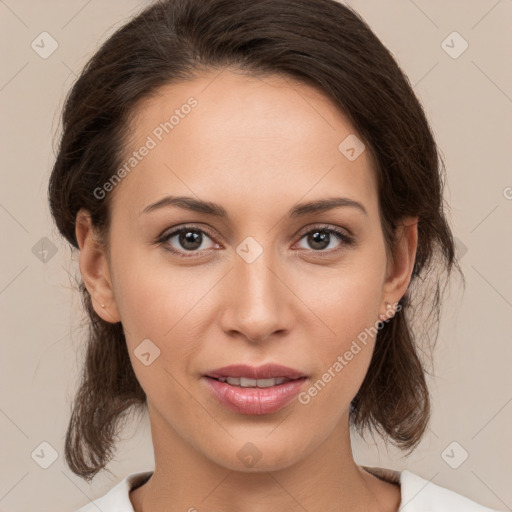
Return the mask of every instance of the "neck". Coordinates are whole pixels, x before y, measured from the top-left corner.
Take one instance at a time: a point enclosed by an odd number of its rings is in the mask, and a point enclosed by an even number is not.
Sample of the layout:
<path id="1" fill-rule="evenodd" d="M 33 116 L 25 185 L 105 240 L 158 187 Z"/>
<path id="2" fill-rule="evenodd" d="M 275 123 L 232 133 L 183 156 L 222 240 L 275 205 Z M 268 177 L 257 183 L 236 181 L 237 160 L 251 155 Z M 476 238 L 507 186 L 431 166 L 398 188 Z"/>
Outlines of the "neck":
<path id="1" fill-rule="evenodd" d="M 130 494 L 135 512 L 154 512 L 174 510 L 194 512 L 222 511 L 229 512 L 276 512 L 304 510 L 311 512 L 334 510 L 341 512 L 356 511 L 376 512 L 389 509 L 378 502 L 383 498 L 375 495 L 389 485 L 370 475 L 359 467 L 353 459 L 347 417 L 341 421 L 328 438 L 311 452 L 309 447 L 296 447 L 296 452 L 290 456 L 298 461 L 280 469 L 269 468 L 243 471 L 230 469 L 215 462 L 197 451 L 174 431 L 170 432 L 157 423 L 162 419 L 152 415 L 151 422 L 155 459 L 155 470 L 148 482 Z M 303 457 L 296 457 L 301 450 L 310 453 Z M 165 432 L 165 437 L 159 434 Z"/>

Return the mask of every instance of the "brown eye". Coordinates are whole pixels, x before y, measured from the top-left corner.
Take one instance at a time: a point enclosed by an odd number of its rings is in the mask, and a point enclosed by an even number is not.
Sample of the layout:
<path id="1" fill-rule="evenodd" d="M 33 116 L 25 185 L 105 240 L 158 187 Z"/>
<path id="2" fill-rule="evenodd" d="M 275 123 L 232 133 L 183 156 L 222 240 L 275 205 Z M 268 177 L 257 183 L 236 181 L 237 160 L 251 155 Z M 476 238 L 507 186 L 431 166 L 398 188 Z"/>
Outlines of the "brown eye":
<path id="1" fill-rule="evenodd" d="M 178 242 L 184 249 L 193 251 L 198 249 L 201 245 L 202 241 L 202 233 L 198 231 L 187 230 L 183 230 L 178 233 Z"/>
<path id="2" fill-rule="evenodd" d="M 166 249 L 172 252 L 188 257 L 185 253 L 191 253 L 190 256 L 200 255 L 201 252 L 216 246 L 213 243 L 209 248 L 205 242 L 207 239 L 211 240 L 210 236 L 203 230 L 195 227 L 182 227 L 162 236 L 158 241 L 158 242 L 166 245 Z"/>
<path id="3" fill-rule="evenodd" d="M 329 246 L 331 239 L 332 235 L 325 230 L 320 231 L 316 230 L 314 232 L 310 232 L 307 236 L 307 241 L 313 249 L 317 250 L 321 250 L 325 249 Z"/>
<path id="4" fill-rule="evenodd" d="M 302 235 L 301 240 L 305 239 L 308 246 L 303 248 L 312 250 L 316 252 L 329 252 L 338 250 L 345 245 L 353 245 L 353 239 L 340 230 L 330 227 L 321 226 L 307 232 Z"/>

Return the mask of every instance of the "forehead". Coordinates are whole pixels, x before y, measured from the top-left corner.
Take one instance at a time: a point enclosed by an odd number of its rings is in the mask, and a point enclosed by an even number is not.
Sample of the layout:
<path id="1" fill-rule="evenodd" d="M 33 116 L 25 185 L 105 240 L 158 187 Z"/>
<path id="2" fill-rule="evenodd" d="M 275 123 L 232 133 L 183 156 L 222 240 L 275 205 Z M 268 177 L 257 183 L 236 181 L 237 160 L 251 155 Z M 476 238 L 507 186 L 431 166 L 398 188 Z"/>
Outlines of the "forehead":
<path id="1" fill-rule="evenodd" d="M 371 153 L 365 150 L 353 161 L 340 150 L 340 143 L 358 135 L 339 107 L 318 88 L 277 76 L 254 77 L 229 70 L 216 70 L 189 81 L 163 86 L 150 98 L 140 103 L 132 120 L 129 143 L 126 148 L 123 164 L 137 151 L 146 146 L 145 156 L 139 157 L 115 191 L 115 202 L 129 204 L 140 212 L 145 205 L 167 194 L 196 195 L 202 199 L 218 201 L 219 195 L 227 201 L 241 199 L 237 207 L 249 208 L 276 199 L 288 207 L 302 198 L 307 199 L 337 192 L 372 203 L 376 198 L 376 186 Z"/>

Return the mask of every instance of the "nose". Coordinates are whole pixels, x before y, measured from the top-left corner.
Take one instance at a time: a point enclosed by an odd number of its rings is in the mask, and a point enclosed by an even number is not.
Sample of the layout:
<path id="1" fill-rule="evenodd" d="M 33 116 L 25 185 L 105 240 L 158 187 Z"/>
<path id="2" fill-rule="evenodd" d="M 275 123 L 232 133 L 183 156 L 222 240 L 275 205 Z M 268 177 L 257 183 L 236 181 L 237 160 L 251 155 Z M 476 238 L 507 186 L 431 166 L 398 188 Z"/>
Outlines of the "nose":
<path id="1" fill-rule="evenodd" d="M 290 331 L 293 319 L 292 308 L 293 293 L 284 284 L 286 280 L 281 266 L 277 265 L 270 250 L 264 250 L 254 261 L 250 262 L 237 255 L 234 261 L 234 266 L 228 276 L 228 280 L 225 286 L 226 297 L 221 318 L 223 331 L 233 336 L 237 334 L 253 343 L 260 343 L 273 336 L 282 335 Z"/>

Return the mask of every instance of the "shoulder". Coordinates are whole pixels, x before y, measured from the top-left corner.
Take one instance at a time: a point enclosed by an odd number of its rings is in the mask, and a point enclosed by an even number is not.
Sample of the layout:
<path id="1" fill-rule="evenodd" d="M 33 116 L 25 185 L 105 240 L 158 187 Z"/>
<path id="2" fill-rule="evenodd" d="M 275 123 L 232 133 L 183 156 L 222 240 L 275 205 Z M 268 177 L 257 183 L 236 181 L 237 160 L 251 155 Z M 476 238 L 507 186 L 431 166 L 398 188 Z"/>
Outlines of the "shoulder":
<path id="1" fill-rule="evenodd" d="M 466 497 L 423 478 L 418 475 L 407 470 L 400 472 L 401 500 L 399 512 L 499 512 L 474 502 Z"/>
<path id="2" fill-rule="evenodd" d="M 139 472 L 131 473 L 126 476 L 106 493 L 102 496 L 78 509 L 74 512 L 98 512 L 99 509 L 103 512 L 134 512 L 130 499 L 129 494 L 131 490 L 143 484 L 152 475 L 152 471 Z"/>

